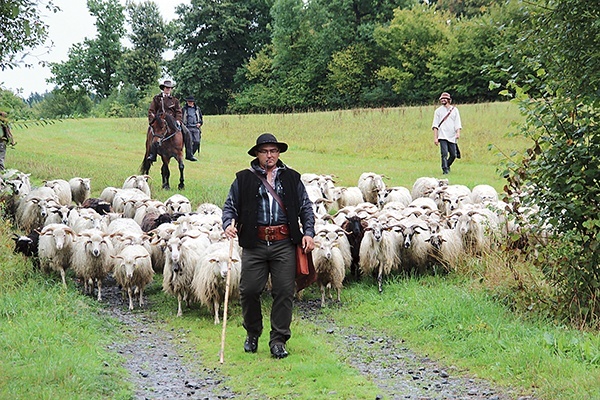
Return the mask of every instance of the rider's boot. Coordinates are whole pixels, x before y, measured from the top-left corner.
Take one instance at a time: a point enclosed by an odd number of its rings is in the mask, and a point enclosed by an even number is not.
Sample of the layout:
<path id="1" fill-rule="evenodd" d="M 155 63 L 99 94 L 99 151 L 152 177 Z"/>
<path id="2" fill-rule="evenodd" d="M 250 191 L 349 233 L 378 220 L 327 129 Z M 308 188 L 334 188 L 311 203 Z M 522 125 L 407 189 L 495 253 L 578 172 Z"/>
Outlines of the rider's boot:
<path id="1" fill-rule="evenodd" d="M 147 158 L 147 160 L 151 162 L 155 162 L 157 159 L 157 143 L 153 143 L 150 148 L 150 152 Z"/>

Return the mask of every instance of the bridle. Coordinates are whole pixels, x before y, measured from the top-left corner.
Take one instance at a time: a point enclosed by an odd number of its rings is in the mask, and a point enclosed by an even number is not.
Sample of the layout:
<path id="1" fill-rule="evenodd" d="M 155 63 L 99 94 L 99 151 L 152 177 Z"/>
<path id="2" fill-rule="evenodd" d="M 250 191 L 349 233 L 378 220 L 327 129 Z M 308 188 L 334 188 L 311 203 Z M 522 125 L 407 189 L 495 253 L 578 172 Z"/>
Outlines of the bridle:
<path id="1" fill-rule="evenodd" d="M 149 127 L 153 138 L 159 138 L 159 144 L 161 144 L 166 141 L 175 136 L 178 131 L 176 130 L 173 132 L 170 131 L 170 127 L 166 120 L 165 119 L 161 117 L 162 113 L 157 113 L 154 117 L 152 121 L 150 122 Z M 154 129 L 152 124 L 160 118 L 163 124 L 166 125 L 166 133 L 164 134 L 157 134 Z"/>

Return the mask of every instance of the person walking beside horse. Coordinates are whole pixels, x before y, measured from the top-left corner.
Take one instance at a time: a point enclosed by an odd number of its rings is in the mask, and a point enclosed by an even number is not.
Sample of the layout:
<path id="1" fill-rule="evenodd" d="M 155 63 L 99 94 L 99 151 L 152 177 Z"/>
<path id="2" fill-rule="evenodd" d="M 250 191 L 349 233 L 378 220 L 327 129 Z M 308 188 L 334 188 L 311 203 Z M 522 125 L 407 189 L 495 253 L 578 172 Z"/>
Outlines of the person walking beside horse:
<path id="1" fill-rule="evenodd" d="M 184 140 L 186 154 L 185 159 L 191 161 L 197 161 L 197 158 L 193 156 L 192 142 L 190 133 L 183 123 L 182 120 L 182 110 L 178 99 L 172 96 L 171 92 L 174 85 L 171 80 L 166 80 L 158 87 L 163 91 L 154 97 L 150 105 L 148 112 L 148 119 L 151 124 L 157 115 L 161 113 L 171 115 L 177 122 L 182 132 Z M 151 146 L 151 151 L 147 159 L 152 162 L 156 161 L 158 151 L 156 143 Z"/>
<path id="2" fill-rule="evenodd" d="M 192 156 L 197 152 L 199 153 L 201 137 L 201 127 L 203 124 L 203 118 L 202 113 L 200 109 L 196 104 L 194 96 L 189 96 L 185 98 L 186 104 L 182 107 L 183 115 L 183 121 L 185 125 L 189 131 L 191 135 L 192 147 Z"/>

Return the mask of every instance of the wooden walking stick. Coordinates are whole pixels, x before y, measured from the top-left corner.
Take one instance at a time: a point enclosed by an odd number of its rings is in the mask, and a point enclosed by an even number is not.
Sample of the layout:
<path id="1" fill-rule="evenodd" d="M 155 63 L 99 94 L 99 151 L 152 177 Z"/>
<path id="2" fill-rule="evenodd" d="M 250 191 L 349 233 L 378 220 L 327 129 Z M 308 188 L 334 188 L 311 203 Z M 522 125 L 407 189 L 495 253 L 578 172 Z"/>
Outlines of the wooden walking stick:
<path id="1" fill-rule="evenodd" d="M 220 358 L 220 363 L 223 364 L 224 362 L 224 353 L 225 343 L 226 329 L 228 309 L 228 305 L 230 286 L 231 273 L 233 252 L 234 239 L 230 238 L 229 258 L 228 262 L 228 266 L 226 280 L 226 284 L 224 304 L 223 317 L 223 321 L 221 341 Z M 235 227 L 235 220 L 232 220 L 232 223 Z"/>

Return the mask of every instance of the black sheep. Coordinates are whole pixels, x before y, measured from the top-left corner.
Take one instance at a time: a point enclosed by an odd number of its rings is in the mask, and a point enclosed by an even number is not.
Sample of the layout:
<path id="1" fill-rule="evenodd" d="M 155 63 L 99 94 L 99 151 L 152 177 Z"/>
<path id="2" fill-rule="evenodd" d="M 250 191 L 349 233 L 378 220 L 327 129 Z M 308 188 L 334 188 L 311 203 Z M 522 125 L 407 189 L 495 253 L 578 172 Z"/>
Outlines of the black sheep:
<path id="1" fill-rule="evenodd" d="M 347 217 L 345 222 L 341 226 L 346 233 L 346 235 L 351 247 L 352 262 L 351 267 L 351 275 L 355 277 L 358 280 L 360 276 L 359 259 L 360 245 L 363 238 L 365 229 L 368 224 L 362 219 L 355 215 L 356 216 Z"/>

